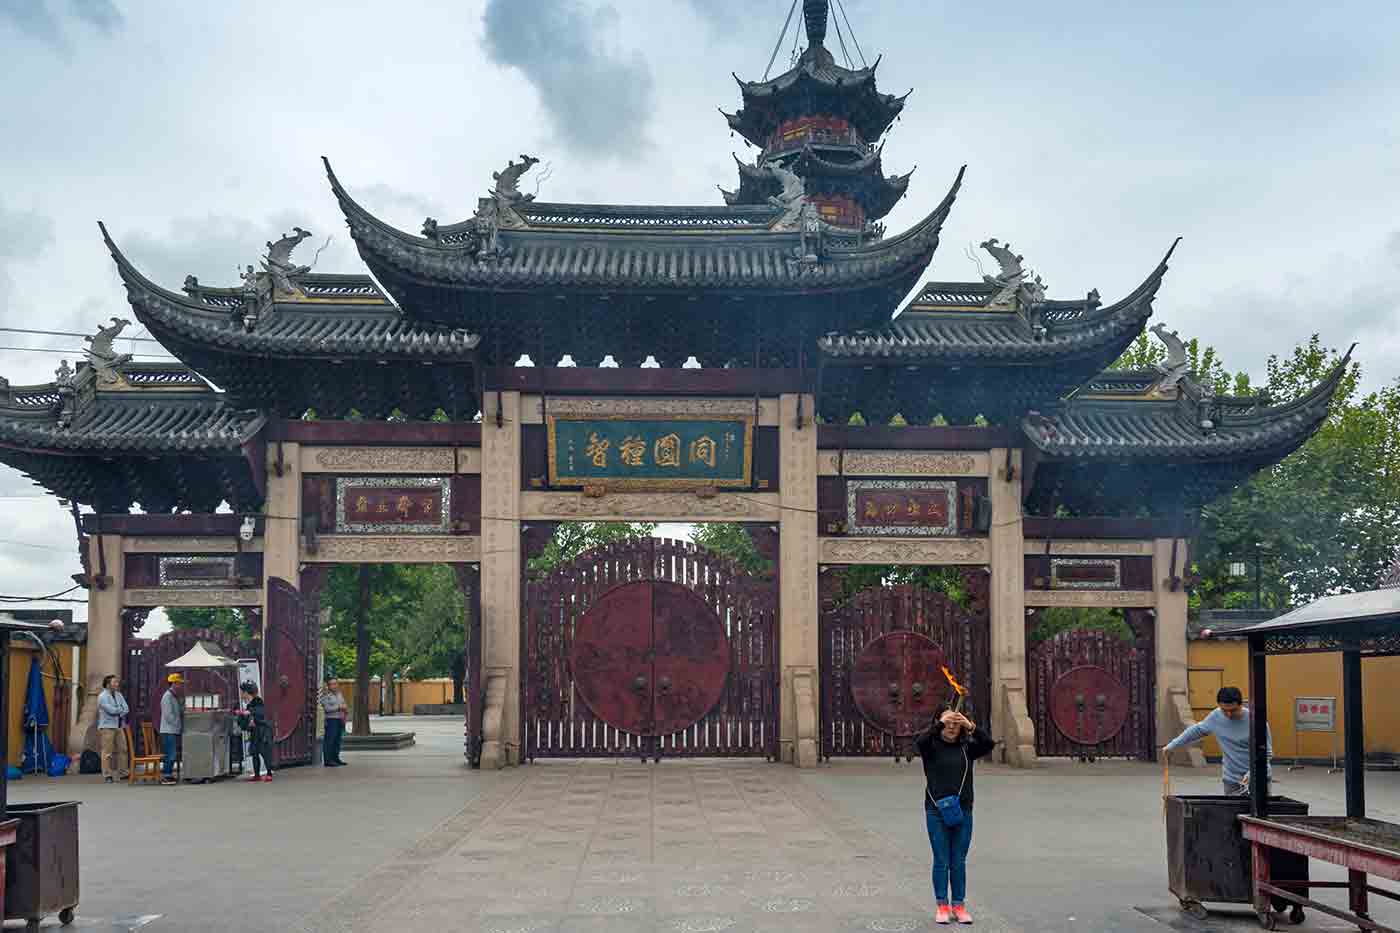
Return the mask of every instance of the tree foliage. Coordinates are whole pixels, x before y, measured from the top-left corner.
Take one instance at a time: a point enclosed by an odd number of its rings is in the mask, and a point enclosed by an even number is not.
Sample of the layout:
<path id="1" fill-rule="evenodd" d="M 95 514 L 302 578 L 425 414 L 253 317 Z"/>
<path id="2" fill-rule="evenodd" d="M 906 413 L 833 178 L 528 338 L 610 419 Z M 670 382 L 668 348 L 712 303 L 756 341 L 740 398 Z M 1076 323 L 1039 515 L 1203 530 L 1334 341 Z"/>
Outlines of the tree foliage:
<path id="1" fill-rule="evenodd" d="M 237 641 L 247 640 L 253 633 L 245 619 L 241 610 L 224 607 L 190 607 L 186 608 L 165 608 L 165 614 L 174 629 L 207 629 L 224 634 Z"/>
<path id="2" fill-rule="evenodd" d="M 772 562 L 764 558 L 758 551 L 743 525 L 735 523 L 702 523 L 694 526 L 690 538 L 691 542 L 730 559 L 748 573 L 763 576 L 771 575 L 773 571 Z"/>
<path id="3" fill-rule="evenodd" d="M 1210 387 L 1218 394 L 1251 395 L 1252 391 L 1248 373 L 1240 372 L 1232 374 L 1227 370 L 1214 347 L 1201 345 L 1196 337 L 1184 342 L 1190 371 L 1198 381 Z M 1167 360 L 1167 352 L 1163 344 L 1153 339 L 1144 331 L 1109 368 L 1121 370 L 1152 370 Z"/>
<path id="4" fill-rule="evenodd" d="M 1094 607 L 1046 607 L 1039 610 L 1037 624 L 1026 636 L 1032 646 L 1066 631 L 1102 631 L 1125 641 L 1135 640 L 1133 631 L 1124 618 L 1122 610 Z"/>
<path id="5" fill-rule="evenodd" d="M 1261 472 L 1233 493 L 1204 508 L 1194 567 L 1200 581 L 1194 598 L 1202 608 L 1235 608 L 1253 604 L 1253 564 L 1259 563 L 1263 607 L 1281 609 L 1333 593 L 1367 589 L 1377 585 L 1400 546 L 1400 380 L 1363 396 L 1359 391 L 1360 365 L 1351 363 L 1338 388 L 1329 417 L 1309 441 L 1279 464 Z M 1341 361 L 1336 350 L 1324 347 L 1316 335 L 1285 357 L 1270 357 L 1264 388 L 1273 404 L 1289 403 L 1308 393 Z M 1249 569 L 1244 580 L 1229 575 L 1229 564 L 1243 561 Z"/>
<path id="6" fill-rule="evenodd" d="M 556 526 L 554 533 L 539 555 L 528 562 L 529 569 L 534 572 L 546 573 L 595 547 L 629 539 L 650 536 L 656 527 L 656 523 L 600 522 L 565 522 Z"/>

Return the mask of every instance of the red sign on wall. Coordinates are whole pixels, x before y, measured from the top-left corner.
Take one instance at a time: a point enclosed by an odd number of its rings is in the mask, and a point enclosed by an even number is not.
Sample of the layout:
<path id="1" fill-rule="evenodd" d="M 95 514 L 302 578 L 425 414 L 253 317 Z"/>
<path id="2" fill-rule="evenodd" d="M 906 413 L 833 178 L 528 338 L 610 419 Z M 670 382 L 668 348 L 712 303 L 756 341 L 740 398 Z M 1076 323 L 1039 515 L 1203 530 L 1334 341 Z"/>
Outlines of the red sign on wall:
<path id="1" fill-rule="evenodd" d="M 916 526 L 942 526 L 948 524 L 951 510 L 951 498 L 946 489 L 928 491 L 858 491 L 856 497 L 856 506 L 863 523 L 887 525 Z"/>
<path id="2" fill-rule="evenodd" d="M 403 524 L 435 521 L 441 510 L 441 492 L 437 490 L 382 488 L 371 489 L 366 488 L 354 491 L 347 496 L 346 511 L 347 518 L 352 521 Z"/>
<path id="3" fill-rule="evenodd" d="M 338 533 L 382 533 L 393 534 L 416 533 L 446 534 L 451 532 L 450 484 L 446 478 L 418 478 L 342 477 L 337 479 L 335 528 Z"/>

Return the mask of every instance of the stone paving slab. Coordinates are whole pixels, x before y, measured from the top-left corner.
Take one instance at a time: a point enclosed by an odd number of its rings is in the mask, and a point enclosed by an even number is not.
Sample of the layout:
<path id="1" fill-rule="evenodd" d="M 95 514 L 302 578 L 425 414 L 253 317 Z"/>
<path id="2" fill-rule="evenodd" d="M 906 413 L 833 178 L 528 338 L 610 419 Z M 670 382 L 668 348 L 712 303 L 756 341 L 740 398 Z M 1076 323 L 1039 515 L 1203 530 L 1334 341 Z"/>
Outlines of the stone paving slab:
<path id="1" fill-rule="evenodd" d="M 480 933 L 566 933 L 570 931 L 709 933 L 908 931 L 932 929 L 927 856 L 906 854 L 797 779 L 795 771 L 765 763 L 698 763 L 666 768 L 631 763 L 567 762 L 529 766 L 449 819 L 404 858 L 359 881 L 307 930 L 312 933 L 405 928 L 471 930 Z M 979 910 L 978 930 L 1011 930 L 1004 920 Z"/>

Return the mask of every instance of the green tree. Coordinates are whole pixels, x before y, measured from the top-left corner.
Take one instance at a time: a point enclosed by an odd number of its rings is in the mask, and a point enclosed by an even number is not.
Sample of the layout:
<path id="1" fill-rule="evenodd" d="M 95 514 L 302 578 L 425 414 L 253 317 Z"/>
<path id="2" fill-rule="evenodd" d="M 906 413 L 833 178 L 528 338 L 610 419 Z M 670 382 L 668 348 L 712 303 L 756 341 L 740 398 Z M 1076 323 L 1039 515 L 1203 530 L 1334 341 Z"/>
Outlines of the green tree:
<path id="1" fill-rule="evenodd" d="M 1046 607 L 1039 610 L 1037 624 L 1028 634 L 1028 641 L 1033 645 L 1066 631 L 1102 631 L 1126 641 L 1131 641 L 1135 638 L 1132 629 L 1125 620 L 1121 610 L 1093 607 L 1074 608 L 1070 607 Z"/>
<path id="2" fill-rule="evenodd" d="M 942 593 L 949 597 L 953 602 L 965 608 L 970 605 L 971 598 L 960 570 L 954 567 L 901 565 L 859 565 L 848 567 L 841 571 L 836 600 L 841 603 L 868 589 L 906 585 Z"/>
<path id="3" fill-rule="evenodd" d="M 768 577 L 773 571 L 772 562 L 765 559 L 758 551 L 743 525 L 735 523 L 703 523 L 693 526 L 690 538 L 691 542 L 732 560 L 748 573 Z"/>
<path id="4" fill-rule="evenodd" d="M 445 565 L 429 565 L 421 568 L 423 583 L 419 606 L 403 631 L 401 656 L 405 666 L 404 674 L 414 679 L 451 676 L 454 686 L 454 703 L 462 703 L 465 672 L 465 649 L 468 619 L 466 600 L 452 567 Z"/>
<path id="5" fill-rule="evenodd" d="M 1400 380 L 1363 396 L 1359 391 L 1360 365 L 1351 363 L 1335 396 L 1330 416 L 1309 441 L 1282 462 L 1257 474 L 1233 493 L 1205 507 L 1195 550 L 1195 571 L 1200 581 L 1193 598 L 1201 607 L 1226 608 L 1252 605 L 1254 564 L 1258 562 L 1263 607 L 1281 609 L 1335 592 L 1367 589 L 1376 585 L 1400 546 Z M 1270 357 L 1264 389 L 1272 404 L 1284 404 L 1303 396 L 1330 373 L 1341 358 L 1315 336 L 1285 357 Z M 1243 562 L 1248 569 L 1244 580 L 1229 575 L 1230 563 Z"/>
<path id="6" fill-rule="evenodd" d="M 598 522 L 567 522 L 557 525 L 553 535 L 540 554 L 528 562 L 529 571 L 546 573 L 595 547 L 629 539 L 650 536 L 656 527 L 656 523 Z"/>
<path id="7" fill-rule="evenodd" d="M 251 628 L 244 618 L 241 610 L 223 607 L 193 607 L 189 608 L 166 608 L 165 613 L 174 629 L 206 629 L 222 633 L 238 641 L 247 640 L 253 633 Z"/>

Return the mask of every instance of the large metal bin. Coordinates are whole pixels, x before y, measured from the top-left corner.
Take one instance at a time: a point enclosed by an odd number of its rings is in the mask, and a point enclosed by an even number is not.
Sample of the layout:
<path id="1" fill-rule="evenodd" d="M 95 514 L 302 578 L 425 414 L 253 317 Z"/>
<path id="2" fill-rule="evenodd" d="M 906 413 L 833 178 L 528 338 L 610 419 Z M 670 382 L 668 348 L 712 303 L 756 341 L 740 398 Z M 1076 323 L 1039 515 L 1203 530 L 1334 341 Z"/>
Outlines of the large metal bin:
<path id="1" fill-rule="evenodd" d="M 1253 900 L 1251 847 L 1243 838 L 1238 816 L 1249 814 L 1250 800 L 1244 796 L 1199 795 L 1167 797 L 1166 819 L 1169 889 L 1179 900 L 1183 909 L 1199 917 L 1206 915 L 1203 903 L 1228 903 L 1251 904 Z M 1294 854 L 1277 852 L 1271 862 L 1271 876 L 1277 880 L 1308 880 L 1308 859 Z M 1308 804 L 1285 797 L 1270 797 L 1269 814 L 1282 816 L 1308 815 Z"/>
<path id="2" fill-rule="evenodd" d="M 16 843 L 5 849 L 6 866 L 4 911 L 7 919 L 27 920 L 26 930 L 37 931 L 42 918 L 56 914 L 64 925 L 72 922 L 79 899 L 79 866 L 78 801 L 48 803 L 10 804 L 6 816 L 19 820 Z"/>

